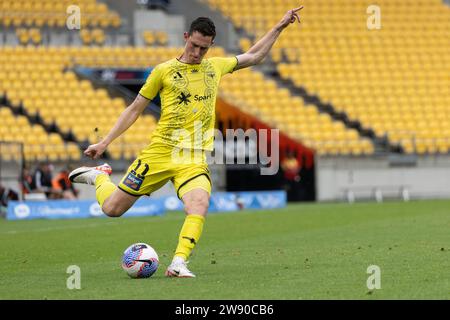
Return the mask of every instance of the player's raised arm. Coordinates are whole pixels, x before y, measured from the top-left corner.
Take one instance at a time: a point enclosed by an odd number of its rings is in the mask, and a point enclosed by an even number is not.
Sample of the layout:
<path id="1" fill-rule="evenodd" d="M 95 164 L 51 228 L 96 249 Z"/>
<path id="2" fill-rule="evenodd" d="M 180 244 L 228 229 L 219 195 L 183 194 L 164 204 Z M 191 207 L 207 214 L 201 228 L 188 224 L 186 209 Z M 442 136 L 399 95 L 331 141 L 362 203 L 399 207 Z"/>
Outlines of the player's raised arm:
<path id="1" fill-rule="evenodd" d="M 276 26 L 275 26 L 267 33 L 255 44 L 245 53 L 237 56 L 238 64 L 235 70 L 241 69 L 247 67 L 259 64 L 267 55 L 275 42 L 283 30 L 289 25 L 296 22 L 300 23 L 299 11 L 304 7 L 300 5 L 300 7 L 289 10 L 283 17 Z"/>
<path id="2" fill-rule="evenodd" d="M 96 159 L 100 157 L 106 149 L 108 145 L 118 137 L 130 127 L 137 119 L 147 106 L 150 101 L 141 95 L 139 93 L 136 98 L 121 114 L 113 127 L 106 136 L 99 142 L 95 144 L 89 146 L 84 152 L 85 155 L 93 159 Z"/>

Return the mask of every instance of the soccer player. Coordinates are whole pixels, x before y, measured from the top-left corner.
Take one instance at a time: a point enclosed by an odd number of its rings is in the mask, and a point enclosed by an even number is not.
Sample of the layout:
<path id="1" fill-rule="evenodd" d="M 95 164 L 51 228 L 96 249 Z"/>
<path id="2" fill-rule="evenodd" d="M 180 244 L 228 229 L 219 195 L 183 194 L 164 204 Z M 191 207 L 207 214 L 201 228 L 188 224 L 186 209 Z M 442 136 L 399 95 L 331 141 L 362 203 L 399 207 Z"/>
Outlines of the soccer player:
<path id="1" fill-rule="evenodd" d="M 214 24 L 209 18 L 201 17 L 192 22 L 189 31 L 184 33 L 185 47 L 181 56 L 160 64 L 154 68 L 133 103 L 124 110 L 111 130 L 101 141 L 88 147 L 83 154 L 97 160 L 110 143 L 127 130 L 137 119 L 149 103 L 159 92 L 161 99 L 161 116 L 148 147 L 142 150 L 139 156 L 131 165 L 117 187 L 110 180 L 111 168 L 107 163 L 97 167 L 82 167 L 70 172 L 70 181 L 95 185 L 97 199 L 104 213 L 111 217 L 118 217 L 125 213 L 141 195 L 148 195 L 160 188 L 169 180 L 173 183 L 178 196 L 183 201 L 186 218 L 179 235 L 179 241 L 172 261 L 165 272 L 168 277 L 195 277 L 186 264 L 192 250 L 200 238 L 208 208 L 211 189 L 211 182 L 205 152 L 213 149 L 213 136 L 202 140 L 198 145 L 191 145 L 197 136 L 205 137 L 206 132 L 214 128 L 215 120 L 215 102 L 221 77 L 236 70 L 259 64 L 266 57 L 274 43 L 285 28 L 296 21 L 301 22 L 298 13 L 302 6 L 288 11 L 276 25 L 245 53 L 232 57 L 203 58 L 213 44 L 216 33 Z M 179 149 L 189 152 L 201 150 L 200 161 L 173 161 Z"/>

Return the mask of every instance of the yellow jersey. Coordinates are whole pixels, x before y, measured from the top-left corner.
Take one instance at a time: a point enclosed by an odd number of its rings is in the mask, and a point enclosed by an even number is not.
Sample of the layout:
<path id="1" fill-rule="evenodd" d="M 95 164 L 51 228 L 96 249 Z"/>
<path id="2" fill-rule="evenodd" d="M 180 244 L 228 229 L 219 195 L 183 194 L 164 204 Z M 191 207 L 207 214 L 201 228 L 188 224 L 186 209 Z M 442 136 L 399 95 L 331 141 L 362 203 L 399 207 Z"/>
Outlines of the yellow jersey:
<path id="1" fill-rule="evenodd" d="M 154 144 L 161 144 L 175 147 L 193 149 L 212 150 L 214 138 L 213 132 L 215 124 L 215 106 L 218 89 L 221 77 L 233 71 L 237 65 L 237 57 L 215 57 L 202 60 L 201 64 L 190 64 L 184 63 L 175 58 L 156 66 L 148 77 L 139 94 L 150 100 L 160 93 L 161 103 L 161 116 L 156 129 L 153 133 L 150 147 Z"/>

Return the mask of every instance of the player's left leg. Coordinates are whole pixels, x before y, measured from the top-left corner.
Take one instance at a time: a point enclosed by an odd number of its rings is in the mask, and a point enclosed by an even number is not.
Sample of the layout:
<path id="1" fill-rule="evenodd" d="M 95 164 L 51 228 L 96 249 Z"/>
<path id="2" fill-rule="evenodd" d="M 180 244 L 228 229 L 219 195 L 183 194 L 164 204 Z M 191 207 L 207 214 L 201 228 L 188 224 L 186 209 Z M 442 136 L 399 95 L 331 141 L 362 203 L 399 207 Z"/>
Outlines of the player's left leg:
<path id="1" fill-rule="evenodd" d="M 81 183 L 94 185 L 96 189 L 96 197 L 99 204 L 105 214 L 110 217 L 119 217 L 131 207 L 140 196 L 131 195 L 117 188 L 110 178 L 112 171 L 111 167 L 106 163 L 96 167 L 81 167 L 74 170 L 69 174 L 70 181 L 74 183 Z"/>
<path id="2" fill-rule="evenodd" d="M 199 240 L 202 233 L 205 219 L 208 210 L 211 188 L 211 184 L 207 175 L 201 174 L 188 182 L 178 189 L 178 194 L 184 204 L 186 216 L 185 221 L 180 231 L 178 244 L 176 248 L 174 257 L 171 264 L 166 271 L 166 275 L 170 277 L 196 277 L 193 273 L 187 269 L 186 263 L 192 251 Z"/>
<path id="3" fill-rule="evenodd" d="M 175 256 L 178 256 L 187 261 L 194 247 L 198 242 L 202 233 L 203 226 L 209 205 L 209 193 L 201 188 L 196 188 L 186 193 L 182 198 L 185 208 L 186 218 L 185 216 L 185 221 L 181 230 L 179 238 L 179 242 L 175 252 Z"/>

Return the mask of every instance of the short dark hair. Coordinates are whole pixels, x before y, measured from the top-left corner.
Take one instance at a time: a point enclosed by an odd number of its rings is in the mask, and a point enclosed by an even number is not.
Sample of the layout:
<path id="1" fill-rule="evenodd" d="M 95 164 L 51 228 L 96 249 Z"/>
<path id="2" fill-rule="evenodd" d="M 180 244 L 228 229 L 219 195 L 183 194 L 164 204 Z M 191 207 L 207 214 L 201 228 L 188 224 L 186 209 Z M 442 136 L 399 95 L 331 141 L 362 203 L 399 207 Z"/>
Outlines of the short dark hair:
<path id="1" fill-rule="evenodd" d="M 216 31 L 215 26 L 213 21 L 207 17 L 200 17 L 196 19 L 191 23 L 189 31 L 189 35 L 192 35 L 194 31 L 196 31 L 200 33 L 204 36 L 212 36 L 213 41 L 216 35 Z"/>

